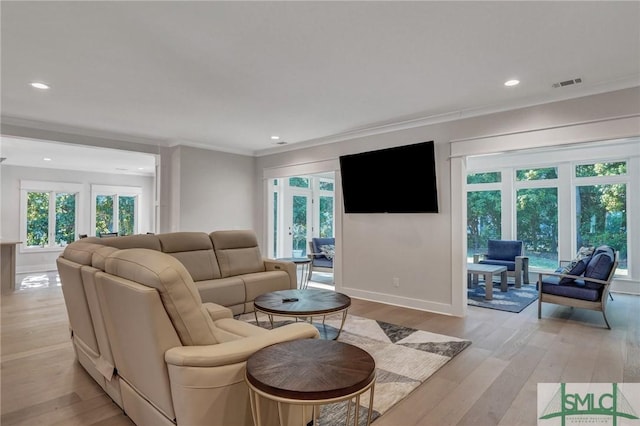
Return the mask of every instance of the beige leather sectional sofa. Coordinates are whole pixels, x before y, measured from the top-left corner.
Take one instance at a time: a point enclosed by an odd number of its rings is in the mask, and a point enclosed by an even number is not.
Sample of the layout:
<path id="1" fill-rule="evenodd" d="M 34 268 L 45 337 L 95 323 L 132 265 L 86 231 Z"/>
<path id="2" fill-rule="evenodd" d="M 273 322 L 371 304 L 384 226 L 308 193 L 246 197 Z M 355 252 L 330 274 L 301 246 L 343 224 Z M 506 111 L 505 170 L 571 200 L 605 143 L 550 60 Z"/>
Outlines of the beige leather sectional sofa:
<path id="1" fill-rule="evenodd" d="M 80 240 L 69 245 L 63 254 L 63 258 L 79 244 L 88 243 L 104 245 L 121 249 L 130 248 L 145 248 L 164 252 L 178 259 L 185 267 L 191 276 L 204 302 L 212 302 L 230 308 L 235 315 L 253 311 L 253 300 L 259 295 L 276 290 L 293 289 L 297 287 L 296 267 L 293 263 L 263 258 L 260 251 L 254 230 L 222 230 L 209 233 L 201 232 L 177 232 L 153 235 L 147 234 L 107 238 L 91 237 Z"/>
<path id="2" fill-rule="evenodd" d="M 233 312 L 243 312 L 252 309 L 252 299 L 261 292 L 294 287 L 295 266 L 261 259 L 251 231 L 220 231 L 212 233 L 181 233 L 100 239 L 88 238 L 69 244 L 57 261 L 77 360 L 137 426 L 154 425 L 231 425 L 249 426 L 253 424 L 244 374 L 246 359 L 257 350 L 277 342 L 303 338 L 318 338 L 318 332 L 312 325 L 305 323 L 292 324 L 272 330 L 267 330 L 233 318 Z M 263 424 L 274 424 L 276 409 L 263 400 Z M 300 421 L 300 408 L 289 407 L 284 414 Z M 203 302 L 202 295 L 220 300 L 229 306 Z M 118 248 L 130 245 L 144 248 Z"/>

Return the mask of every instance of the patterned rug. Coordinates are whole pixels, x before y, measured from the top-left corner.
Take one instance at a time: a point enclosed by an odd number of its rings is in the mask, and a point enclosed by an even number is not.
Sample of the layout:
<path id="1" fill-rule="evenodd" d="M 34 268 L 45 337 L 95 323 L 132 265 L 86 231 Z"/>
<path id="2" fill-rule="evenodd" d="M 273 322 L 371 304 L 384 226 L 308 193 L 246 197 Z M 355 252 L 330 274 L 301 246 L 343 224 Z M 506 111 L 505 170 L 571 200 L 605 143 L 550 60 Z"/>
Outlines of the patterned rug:
<path id="1" fill-rule="evenodd" d="M 523 310 L 538 298 L 538 292 L 535 284 L 522 284 L 521 288 L 515 288 L 514 283 L 508 283 L 508 292 L 501 292 L 499 282 L 493 282 L 493 300 L 485 300 L 485 283 L 481 282 L 473 288 L 468 288 L 468 305 L 481 307 L 517 313 Z"/>
<path id="2" fill-rule="evenodd" d="M 374 391 L 373 414 L 374 420 L 402 399 L 455 356 L 471 344 L 471 341 L 368 319 L 349 314 L 338 340 L 355 345 L 369 352 L 375 360 L 377 377 Z M 345 424 L 346 402 L 322 406 L 319 424 L 324 425 Z M 361 396 L 360 424 L 365 424 L 369 400 L 369 391 Z M 327 317 L 325 324 L 339 328 L 341 316 Z M 240 318 L 255 324 L 253 313 Z M 260 326 L 268 327 L 265 317 L 260 317 Z M 275 322 L 276 327 L 291 321 Z"/>

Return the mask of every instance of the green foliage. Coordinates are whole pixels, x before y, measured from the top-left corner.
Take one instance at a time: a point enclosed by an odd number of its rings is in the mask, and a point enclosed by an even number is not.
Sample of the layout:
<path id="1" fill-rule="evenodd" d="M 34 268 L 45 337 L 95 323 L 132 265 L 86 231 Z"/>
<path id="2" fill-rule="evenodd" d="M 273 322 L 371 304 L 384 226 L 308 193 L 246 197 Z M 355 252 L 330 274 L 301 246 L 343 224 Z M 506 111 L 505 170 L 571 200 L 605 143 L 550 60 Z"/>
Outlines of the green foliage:
<path id="1" fill-rule="evenodd" d="M 334 200 L 333 197 L 326 197 L 322 196 L 319 201 L 320 203 L 320 224 L 319 237 L 333 237 L 333 204 Z"/>
<path id="2" fill-rule="evenodd" d="M 604 163 L 597 163 L 584 165 L 580 165 L 576 166 L 576 177 L 588 177 L 603 176 L 622 175 L 626 174 L 627 170 L 627 164 L 623 161 L 624 162 Z"/>
<path id="3" fill-rule="evenodd" d="M 289 186 L 294 187 L 309 188 L 309 180 L 308 178 L 298 177 L 293 177 L 289 178 Z"/>
<path id="4" fill-rule="evenodd" d="M 96 235 L 103 233 L 108 233 L 113 232 L 113 210 L 114 196 L 109 196 L 98 195 L 96 198 Z"/>
<path id="5" fill-rule="evenodd" d="M 467 193 L 467 249 L 473 253 L 480 253 L 486 251 L 488 239 L 499 239 L 501 235 L 501 190 L 495 190 L 493 191 L 471 191 Z"/>
<path id="6" fill-rule="evenodd" d="M 56 193 L 56 222 L 55 243 L 59 245 L 65 245 L 75 240 L 76 230 L 75 218 L 76 216 L 76 194 L 68 193 Z"/>
<path id="7" fill-rule="evenodd" d="M 529 254 L 538 254 L 542 257 L 557 259 L 558 233 L 558 205 L 557 188 L 533 188 L 518 190 L 516 200 L 517 222 L 517 237 L 525 243 L 525 251 Z"/>
<path id="8" fill-rule="evenodd" d="M 118 196 L 119 212 L 119 224 L 118 231 L 119 235 L 133 235 L 134 231 L 135 221 L 135 203 L 136 197 L 132 196 Z"/>
<path id="9" fill-rule="evenodd" d="M 501 182 L 501 172 L 488 172 L 484 173 L 469 174 L 467 177 L 467 184 L 493 183 Z"/>
<path id="10" fill-rule="evenodd" d="M 55 226 L 55 234 L 53 244 L 58 245 L 64 245 L 75 240 L 76 195 L 72 193 L 55 193 L 55 204 L 53 207 L 50 202 L 51 193 L 47 192 L 29 192 L 27 195 L 27 246 L 33 247 L 38 246 L 42 247 L 50 245 L 49 236 L 49 232 L 50 226 Z M 55 224 L 49 223 L 50 211 L 52 207 L 54 208 Z"/>
<path id="11" fill-rule="evenodd" d="M 609 184 L 601 185 L 577 186 L 576 191 L 576 209 L 578 230 L 577 241 L 578 247 L 585 245 L 597 245 L 608 244 L 620 251 L 620 267 L 625 269 L 627 260 L 627 225 L 626 202 L 626 184 Z"/>
<path id="12" fill-rule="evenodd" d="M 543 168 L 523 170 L 516 170 L 516 181 L 531 181 L 538 180 L 557 179 L 557 167 L 551 167 L 547 168 Z"/>
<path id="13" fill-rule="evenodd" d="M 36 246 L 44 246 L 48 245 L 49 220 L 49 193 L 43 192 L 29 192 L 27 195 L 27 246 L 31 247 Z"/>

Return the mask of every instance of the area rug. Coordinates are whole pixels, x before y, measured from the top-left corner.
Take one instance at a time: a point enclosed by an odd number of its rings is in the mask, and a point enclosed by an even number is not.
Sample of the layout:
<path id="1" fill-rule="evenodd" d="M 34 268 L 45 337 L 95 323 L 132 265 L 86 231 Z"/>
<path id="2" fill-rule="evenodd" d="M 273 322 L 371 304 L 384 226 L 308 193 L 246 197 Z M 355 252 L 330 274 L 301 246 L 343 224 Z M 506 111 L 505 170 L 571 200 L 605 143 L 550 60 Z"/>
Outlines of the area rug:
<path id="1" fill-rule="evenodd" d="M 348 314 L 342 333 L 338 340 L 360 347 L 372 355 L 376 363 L 376 380 L 373 407 L 373 420 L 377 419 L 395 404 L 404 398 L 413 390 L 454 357 L 471 344 L 471 341 L 373 320 Z M 321 407 L 320 425 L 344 424 L 346 415 L 346 403 L 338 403 Z M 360 424 L 364 424 L 368 408 L 369 392 L 361 395 Z M 325 324 L 335 327 L 340 325 L 340 316 L 327 317 Z M 240 318 L 255 324 L 253 314 L 244 315 Z M 266 319 L 260 318 L 260 326 L 268 327 Z M 276 327 L 292 321 L 276 321 Z"/>
<path id="2" fill-rule="evenodd" d="M 485 283 L 481 282 L 473 288 L 468 288 L 468 305 L 481 307 L 517 313 L 523 310 L 538 298 L 538 293 L 535 284 L 522 284 L 521 288 L 515 288 L 514 283 L 509 283 L 507 292 L 501 292 L 499 282 L 493 282 L 493 300 L 485 300 Z"/>

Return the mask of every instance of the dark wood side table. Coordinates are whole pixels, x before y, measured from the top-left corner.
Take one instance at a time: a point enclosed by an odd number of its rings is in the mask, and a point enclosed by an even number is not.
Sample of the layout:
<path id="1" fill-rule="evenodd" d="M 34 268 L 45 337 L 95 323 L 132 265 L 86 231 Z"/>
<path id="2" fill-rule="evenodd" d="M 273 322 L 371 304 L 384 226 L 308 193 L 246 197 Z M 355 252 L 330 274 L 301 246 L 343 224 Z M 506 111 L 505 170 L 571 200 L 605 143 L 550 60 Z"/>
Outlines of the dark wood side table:
<path id="1" fill-rule="evenodd" d="M 266 313 L 273 329 L 273 319 L 275 315 L 279 316 L 299 318 L 305 318 L 319 330 L 322 339 L 337 339 L 342 331 L 351 302 L 350 296 L 330 290 L 314 289 L 297 289 L 295 290 L 283 290 L 266 293 L 255 298 L 254 303 L 254 314 L 258 324 L 258 312 Z M 342 313 L 342 321 L 339 329 L 324 324 L 325 315 Z M 313 323 L 313 316 L 322 316 L 323 320 L 322 324 Z"/>
<path id="2" fill-rule="evenodd" d="M 346 424 L 359 425 L 360 396 L 370 389 L 367 419 L 367 426 L 371 421 L 375 381 L 375 361 L 369 353 L 355 346 L 342 342 L 314 339 L 303 339 L 271 345 L 254 353 L 247 361 L 246 370 L 246 379 L 249 389 L 252 412 L 256 426 L 262 426 L 260 411 L 260 396 L 277 402 L 280 422 L 281 426 L 283 422 L 283 404 L 313 406 L 312 419 L 317 419 L 322 405 L 348 400 Z M 301 424 L 306 425 L 309 419 L 304 416 L 305 409 L 302 413 Z M 352 416 L 352 403 L 355 403 Z"/>

